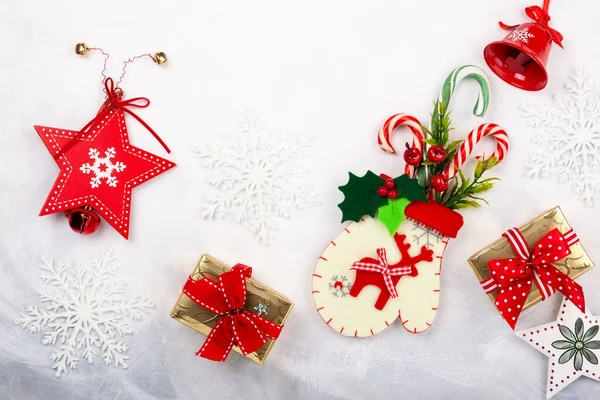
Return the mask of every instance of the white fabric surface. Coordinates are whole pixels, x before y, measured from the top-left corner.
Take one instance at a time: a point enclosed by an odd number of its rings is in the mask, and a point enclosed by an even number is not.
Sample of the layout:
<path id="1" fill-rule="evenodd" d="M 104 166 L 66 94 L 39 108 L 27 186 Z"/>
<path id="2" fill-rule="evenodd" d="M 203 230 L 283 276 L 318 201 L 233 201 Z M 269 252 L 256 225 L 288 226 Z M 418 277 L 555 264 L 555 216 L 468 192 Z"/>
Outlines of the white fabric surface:
<path id="1" fill-rule="evenodd" d="M 444 78 L 455 66 L 471 63 L 483 66 L 482 47 L 505 34 L 496 26 L 499 19 L 511 24 L 525 21 L 523 7 L 542 1 L 303 1 L 107 1 L 97 2 L 3 0 L 0 5 L 0 257 L 0 399 L 206 399 L 210 398 L 317 399 L 543 399 L 546 385 L 546 358 L 516 338 L 481 290 L 465 259 L 497 238 L 505 229 L 521 224 L 559 203 L 594 260 L 600 260 L 597 207 L 584 208 L 577 195 L 554 179 L 534 180 L 524 177 L 525 165 L 532 152 L 533 131 L 520 116 L 519 105 L 546 101 L 559 90 L 574 66 L 586 69 L 591 79 L 600 82 L 599 21 L 600 3 L 592 0 L 552 1 L 553 26 L 565 33 L 565 51 L 554 46 L 549 64 L 550 82 L 544 92 L 523 93 L 492 76 L 492 105 L 484 120 L 500 123 L 511 135 L 511 154 L 494 172 L 503 179 L 487 197 L 492 206 L 464 211 L 465 227 L 445 253 L 440 310 L 433 327 L 422 335 L 410 335 L 398 324 L 372 338 L 356 340 L 340 336 L 324 325 L 313 306 L 310 294 L 311 272 L 326 243 L 341 230 L 338 185 L 345 183 L 348 171 L 402 172 L 402 157 L 385 154 L 376 146 L 377 129 L 392 112 L 411 112 L 425 123 Z M 103 98 L 99 82 L 102 59 L 96 54 L 81 59 L 74 54 L 73 45 L 81 40 L 110 52 L 109 75 L 119 76 L 123 59 L 142 52 L 166 51 L 170 61 L 161 69 L 145 59 L 130 66 L 122 87 L 129 96 L 148 96 L 152 107 L 138 112 L 171 146 L 177 167 L 134 191 L 130 241 L 125 241 L 105 223 L 96 235 L 87 238 L 70 232 L 63 216 L 36 216 L 59 170 L 32 127 L 36 124 L 77 129 L 93 117 Z M 225 138 L 237 132 L 239 119 L 247 109 L 255 109 L 276 131 L 311 134 L 316 138 L 306 179 L 321 195 L 322 207 L 292 214 L 292 219 L 280 221 L 280 230 L 267 248 L 244 227 L 229 221 L 202 221 L 199 202 L 211 171 L 201 167 L 192 150 L 193 146 Z M 52 256 L 69 264 L 90 262 L 94 255 L 112 248 L 121 268 L 118 276 L 134 291 L 156 302 L 156 309 L 134 325 L 135 335 L 127 337 L 129 364 L 127 371 L 104 365 L 100 359 L 56 378 L 51 367 L 52 346 L 42 346 L 42 334 L 31 334 L 12 322 L 30 304 L 38 304 L 40 258 Z M 296 306 L 279 341 L 263 367 L 233 354 L 226 364 L 215 364 L 193 356 L 205 338 L 168 317 L 186 277 L 204 251 L 230 263 L 241 261 L 253 266 L 255 277 L 293 299 Z M 454 136 L 462 137 L 479 122 L 470 114 L 476 93 L 474 83 L 465 83 L 453 101 Z M 557 295 L 522 315 L 519 328 L 553 321 L 561 297 Z M 597 267 L 580 278 L 590 311 L 600 313 L 600 273 Z M 582 378 L 560 393 L 555 399 L 599 399 L 600 386 Z M 132 143 L 164 157 L 163 150 L 140 125 L 131 119 L 128 123 Z"/>

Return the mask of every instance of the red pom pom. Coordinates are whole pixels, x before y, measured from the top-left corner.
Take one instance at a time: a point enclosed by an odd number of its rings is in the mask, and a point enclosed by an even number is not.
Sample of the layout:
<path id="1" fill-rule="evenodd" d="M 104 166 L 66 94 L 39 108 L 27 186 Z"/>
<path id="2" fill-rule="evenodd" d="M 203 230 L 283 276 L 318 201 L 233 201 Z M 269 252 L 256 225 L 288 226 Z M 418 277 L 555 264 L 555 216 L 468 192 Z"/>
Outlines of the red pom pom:
<path id="1" fill-rule="evenodd" d="M 446 157 L 446 151 L 443 147 L 439 145 L 435 145 L 435 146 L 430 147 L 428 151 L 428 160 L 433 163 L 439 163 L 443 161 Z"/>
<path id="2" fill-rule="evenodd" d="M 65 214 L 68 218 L 70 227 L 73 231 L 81 234 L 88 235 L 94 233 L 98 228 L 101 221 L 99 216 L 88 206 L 82 207 L 73 209 L 65 212 Z"/>
<path id="3" fill-rule="evenodd" d="M 396 185 L 395 181 L 391 179 L 387 179 L 384 184 L 387 189 L 394 189 Z"/>
<path id="4" fill-rule="evenodd" d="M 436 174 L 432 179 L 432 186 L 436 192 L 443 192 L 447 190 L 448 188 L 448 181 L 446 177 L 442 174 Z"/>
<path id="5" fill-rule="evenodd" d="M 382 186 L 378 188 L 378 192 L 379 196 L 384 197 L 388 196 L 388 189 L 384 186 Z"/>
<path id="6" fill-rule="evenodd" d="M 395 190 L 390 190 L 387 195 L 389 199 L 394 199 L 398 198 L 399 195 L 397 191 Z"/>

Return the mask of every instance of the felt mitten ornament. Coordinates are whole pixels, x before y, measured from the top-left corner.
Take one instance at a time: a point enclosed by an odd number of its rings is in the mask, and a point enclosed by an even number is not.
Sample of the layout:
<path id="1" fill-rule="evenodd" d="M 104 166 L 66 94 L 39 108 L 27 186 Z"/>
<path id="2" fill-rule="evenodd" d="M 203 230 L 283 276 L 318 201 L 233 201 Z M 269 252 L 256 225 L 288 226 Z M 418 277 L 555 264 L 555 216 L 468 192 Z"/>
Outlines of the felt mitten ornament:
<path id="1" fill-rule="evenodd" d="M 406 114 L 395 114 L 385 122 L 378 135 L 378 143 L 385 152 L 396 153 L 389 136 L 397 127 L 406 126 L 412 131 L 413 141 L 404 152 L 405 165 L 404 174 L 394 178 L 369 171 L 361 177 L 351 173 L 347 184 L 339 188 L 345 196 L 339 206 L 343 215 L 342 221 L 352 221 L 328 246 L 319 259 L 313 275 L 313 298 L 318 312 L 328 325 L 345 336 L 361 337 L 373 335 L 385 329 L 398 317 L 406 330 L 417 334 L 430 327 L 435 317 L 439 303 L 441 267 L 444 253 L 450 239 L 456 237 L 463 224 L 463 218 L 455 210 L 479 205 L 482 193 L 492 188 L 495 178 L 482 178 L 485 172 L 501 162 L 508 149 L 508 138 L 505 131 L 496 124 L 483 124 L 469 134 L 466 140 L 449 142 L 450 123 L 448 105 L 457 83 L 465 77 L 474 78 L 479 84 L 480 92 L 474 111 L 475 116 L 483 116 L 488 108 L 489 88 L 487 78 L 478 67 L 464 66 L 453 71 L 445 82 L 439 99 L 435 104 L 429 129 L 422 126 L 416 118 Z M 461 171 L 462 166 L 471 153 L 474 145 L 486 136 L 495 137 L 497 144 L 495 152 L 489 157 L 478 157 L 473 179 L 467 179 Z"/>
<path id="2" fill-rule="evenodd" d="M 95 116 L 80 130 L 72 130 L 43 126 L 34 126 L 36 131 L 60 168 L 60 172 L 39 215 L 45 215 L 62 212 L 67 216 L 71 229 L 82 234 L 90 234 L 96 231 L 100 223 L 100 215 L 127 240 L 129 234 L 130 214 L 132 189 L 174 167 L 174 163 L 130 144 L 126 125 L 125 114 L 133 117 L 156 138 L 166 151 L 170 152 L 166 145 L 148 124 L 143 121 L 132 109 L 149 107 L 150 102 L 147 98 L 141 97 L 126 99 L 120 85 L 126 71 L 127 64 L 139 58 L 148 57 L 158 64 L 166 63 L 166 56 L 161 52 L 154 55 L 146 54 L 134 57 L 124 62 L 122 75 L 116 83 L 104 74 L 109 56 L 100 48 L 89 48 L 82 42 L 76 46 L 76 54 L 84 55 L 89 51 L 100 51 L 105 57 L 105 68 L 102 72 L 105 100 Z"/>

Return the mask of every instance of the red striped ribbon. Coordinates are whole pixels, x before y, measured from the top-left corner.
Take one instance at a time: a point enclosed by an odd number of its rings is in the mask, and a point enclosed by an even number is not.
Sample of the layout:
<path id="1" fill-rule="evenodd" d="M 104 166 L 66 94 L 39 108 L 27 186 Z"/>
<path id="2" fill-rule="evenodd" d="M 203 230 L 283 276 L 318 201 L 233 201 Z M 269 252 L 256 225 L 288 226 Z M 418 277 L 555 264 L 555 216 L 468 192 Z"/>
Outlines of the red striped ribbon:
<path id="1" fill-rule="evenodd" d="M 527 16 L 534 20 L 542 29 L 546 31 L 554 43 L 555 43 L 562 48 L 564 48 L 562 43 L 564 38 L 562 34 L 549 26 L 549 22 L 551 18 L 548 13 L 549 1 L 545 0 L 543 8 L 536 5 L 528 7 L 525 10 Z M 502 22 L 499 22 L 500 27 L 503 29 L 515 29 L 520 25 L 508 25 Z"/>

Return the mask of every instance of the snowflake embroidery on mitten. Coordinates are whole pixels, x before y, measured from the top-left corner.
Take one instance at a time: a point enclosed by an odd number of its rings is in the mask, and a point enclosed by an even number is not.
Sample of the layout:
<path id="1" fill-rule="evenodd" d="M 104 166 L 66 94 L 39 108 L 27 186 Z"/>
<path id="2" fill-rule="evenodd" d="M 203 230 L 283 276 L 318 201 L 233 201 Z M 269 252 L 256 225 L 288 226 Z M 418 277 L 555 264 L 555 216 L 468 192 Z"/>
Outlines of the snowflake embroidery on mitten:
<path id="1" fill-rule="evenodd" d="M 95 175 L 91 178 L 90 183 L 92 188 L 96 188 L 100 186 L 104 178 L 108 187 L 116 187 L 118 182 L 115 176 L 113 176 L 113 172 L 122 172 L 127 166 L 123 163 L 118 161 L 113 163 L 111 160 L 115 157 L 116 153 L 115 149 L 112 147 L 106 150 L 103 157 L 100 156 L 100 152 L 94 148 L 89 148 L 89 157 L 93 160 L 93 164 L 87 163 L 83 164 L 80 169 L 83 173 L 88 174 L 92 173 Z"/>
<path id="2" fill-rule="evenodd" d="M 330 292 L 332 296 L 336 298 L 340 297 L 344 297 L 348 296 L 352 287 L 351 283 L 347 277 L 343 275 L 334 275 L 331 279 L 329 285 Z"/>
<path id="3" fill-rule="evenodd" d="M 417 245 L 421 245 L 421 243 L 430 249 L 441 242 L 443 240 L 444 236 L 440 233 L 422 224 L 415 224 L 412 231 L 413 238 Z"/>

